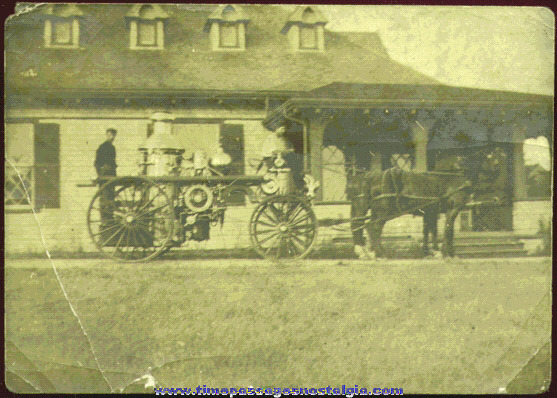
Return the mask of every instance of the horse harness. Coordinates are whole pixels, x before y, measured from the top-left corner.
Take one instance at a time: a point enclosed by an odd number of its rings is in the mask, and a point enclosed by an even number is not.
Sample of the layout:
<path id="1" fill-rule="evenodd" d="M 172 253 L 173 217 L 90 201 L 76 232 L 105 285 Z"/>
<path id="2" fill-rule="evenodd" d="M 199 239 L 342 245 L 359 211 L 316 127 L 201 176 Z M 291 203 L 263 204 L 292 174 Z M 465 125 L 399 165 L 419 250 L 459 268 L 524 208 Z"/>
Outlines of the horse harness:
<path id="1" fill-rule="evenodd" d="M 403 170 L 395 168 L 391 168 L 384 171 L 382 177 L 382 185 L 383 191 L 392 191 L 387 193 L 383 193 L 376 197 L 372 198 L 372 201 L 386 197 L 394 197 L 396 206 L 399 213 L 399 215 L 408 214 L 423 208 L 426 206 L 423 203 L 410 209 L 403 211 L 400 204 L 400 198 L 404 196 L 409 198 L 432 201 L 431 204 L 445 200 L 459 192 L 472 186 L 472 184 L 468 179 L 458 187 L 453 190 L 451 190 L 441 197 L 423 197 L 411 195 L 402 195 L 402 178 Z M 356 231 L 365 228 L 366 224 L 371 223 L 371 215 L 351 219 L 351 221 L 358 220 L 365 220 L 362 226 L 352 229 L 352 231 Z M 362 191 L 355 197 L 364 197 L 367 195 Z M 390 184 L 393 189 L 387 189 Z"/>

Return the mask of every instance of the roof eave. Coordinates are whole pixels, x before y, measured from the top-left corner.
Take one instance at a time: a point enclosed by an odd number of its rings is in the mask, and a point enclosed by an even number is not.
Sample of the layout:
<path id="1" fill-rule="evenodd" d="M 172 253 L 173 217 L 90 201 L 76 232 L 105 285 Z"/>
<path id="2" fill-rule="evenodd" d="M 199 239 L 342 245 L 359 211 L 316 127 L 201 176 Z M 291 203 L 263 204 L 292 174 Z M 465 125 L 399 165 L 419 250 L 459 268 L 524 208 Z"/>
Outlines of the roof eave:
<path id="1" fill-rule="evenodd" d="M 9 87 L 4 90 L 6 95 L 26 95 L 36 97 L 40 97 L 44 96 L 49 97 L 55 96 L 75 98 L 76 97 L 102 97 L 111 98 L 124 97 L 128 98 L 147 97 L 171 97 L 175 98 L 186 97 L 203 97 L 207 98 L 218 97 L 227 97 L 234 98 L 275 96 L 280 97 L 291 97 L 299 93 L 299 91 L 289 90 L 215 90 L 193 89 L 168 89 L 164 90 L 156 89 L 151 90 L 145 89 L 140 90 L 132 89 L 92 89 L 82 88 L 46 89 Z"/>
<path id="2" fill-rule="evenodd" d="M 348 98 L 344 99 L 332 98 L 292 98 L 270 112 L 262 122 L 265 127 L 270 130 L 275 130 L 278 125 L 294 110 L 304 108 L 326 108 L 335 109 L 372 108 L 380 106 L 385 107 L 424 108 L 446 106 L 476 106 L 480 107 L 491 106 L 517 107 L 532 106 L 551 106 L 553 102 L 553 97 L 533 94 L 532 100 L 490 100 L 482 100 L 458 99 L 453 100 L 443 99 L 436 100 L 414 99 L 364 99 Z"/>
<path id="3" fill-rule="evenodd" d="M 379 104 L 394 105 L 412 105 L 421 106 L 447 104 L 462 105 L 470 104 L 475 105 L 486 105 L 505 104 L 509 105 L 522 104 L 531 104 L 550 105 L 552 101 L 552 97 L 547 96 L 537 96 L 532 98 L 516 99 L 511 100 L 507 99 L 500 100 L 494 99 L 477 100 L 464 98 L 452 99 L 441 98 L 441 99 L 405 98 L 401 99 L 391 98 L 360 99 L 356 98 L 293 98 L 288 101 L 298 106 L 306 105 L 310 107 L 319 106 L 339 107 L 366 106 L 375 106 Z"/>

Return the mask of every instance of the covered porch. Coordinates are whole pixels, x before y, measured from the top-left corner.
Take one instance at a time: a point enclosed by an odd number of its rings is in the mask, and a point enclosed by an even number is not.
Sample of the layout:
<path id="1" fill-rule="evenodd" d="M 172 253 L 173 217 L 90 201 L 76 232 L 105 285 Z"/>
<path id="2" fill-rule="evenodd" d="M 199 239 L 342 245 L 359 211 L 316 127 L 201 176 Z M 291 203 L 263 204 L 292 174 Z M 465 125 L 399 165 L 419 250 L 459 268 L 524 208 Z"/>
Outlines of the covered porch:
<path id="1" fill-rule="evenodd" d="M 506 191 L 501 193 L 506 199 L 502 206 L 472 210 L 462 213 L 461 230 L 499 230 L 512 231 L 517 222 L 516 203 L 524 201 L 550 201 L 550 186 L 531 187 L 530 166 L 525 162 L 524 147 L 526 140 L 544 138 L 548 144 L 549 159 L 553 159 L 553 98 L 548 96 L 437 85 L 399 85 L 334 83 L 296 96 L 269 113 L 263 123 L 268 129 L 273 130 L 282 123 L 286 123 L 289 136 L 303 157 L 306 170 L 322 183 L 316 204 L 329 205 L 349 203 L 345 192 L 351 176 L 363 170 L 382 170 L 392 167 L 418 171 L 432 170 L 447 157 L 454 154 L 464 155 L 478 146 L 493 145 L 504 149 L 507 155 Z M 551 176 L 551 165 L 548 170 L 543 170 L 544 175 Z"/>

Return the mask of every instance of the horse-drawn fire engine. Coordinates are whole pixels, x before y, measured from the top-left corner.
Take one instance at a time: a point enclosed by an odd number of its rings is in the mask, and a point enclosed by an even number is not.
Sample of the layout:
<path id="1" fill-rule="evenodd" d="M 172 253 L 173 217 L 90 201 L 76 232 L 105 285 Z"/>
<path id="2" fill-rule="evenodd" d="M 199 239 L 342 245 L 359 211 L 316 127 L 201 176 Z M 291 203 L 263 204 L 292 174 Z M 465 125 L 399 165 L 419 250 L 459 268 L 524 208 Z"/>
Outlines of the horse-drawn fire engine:
<path id="1" fill-rule="evenodd" d="M 170 133 L 170 124 L 162 113 L 154 115 L 153 133 L 139 149 L 139 171 L 137 176 L 99 177 L 95 182 L 100 185 L 89 206 L 87 221 L 90 236 L 99 250 L 109 257 L 131 262 L 150 260 L 188 241 L 202 241 L 210 239 L 210 228 L 223 223 L 227 207 L 227 201 L 232 193 L 241 192 L 253 203 L 257 203 L 249 222 L 249 232 L 254 249 L 263 257 L 276 259 L 305 257 L 311 250 L 315 242 L 317 233 L 317 221 L 311 205 L 311 201 L 319 184 L 308 175 L 304 176 L 304 186 L 296 188 L 289 168 L 280 152 L 274 153 L 272 164 L 264 173 L 257 175 L 224 175 L 218 168 L 231 160 L 221 149 L 211 159 L 201 151 L 195 151 L 191 159 L 184 158 L 185 150 Z"/>

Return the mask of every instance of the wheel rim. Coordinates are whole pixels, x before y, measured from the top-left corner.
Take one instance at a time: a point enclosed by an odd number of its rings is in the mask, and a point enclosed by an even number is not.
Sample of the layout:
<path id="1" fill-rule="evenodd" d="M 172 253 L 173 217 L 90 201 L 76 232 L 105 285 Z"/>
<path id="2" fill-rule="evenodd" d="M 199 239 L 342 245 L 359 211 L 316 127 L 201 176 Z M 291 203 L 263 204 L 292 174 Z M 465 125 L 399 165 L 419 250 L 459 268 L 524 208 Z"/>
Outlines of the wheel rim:
<path id="1" fill-rule="evenodd" d="M 90 235 L 98 249 L 108 257 L 130 262 L 145 261 L 153 258 L 161 253 L 167 245 L 172 236 L 173 228 L 173 209 L 164 188 L 146 179 L 136 177 L 116 179 L 103 185 L 95 195 L 90 205 L 88 213 L 88 226 Z"/>
<path id="2" fill-rule="evenodd" d="M 309 204 L 305 200 L 292 196 L 276 196 L 268 199 L 261 203 L 255 210 L 250 221 L 250 236 L 255 249 L 262 257 L 273 259 L 296 258 L 303 258 L 310 252 L 316 239 L 317 229 L 317 223 L 315 215 Z"/>

